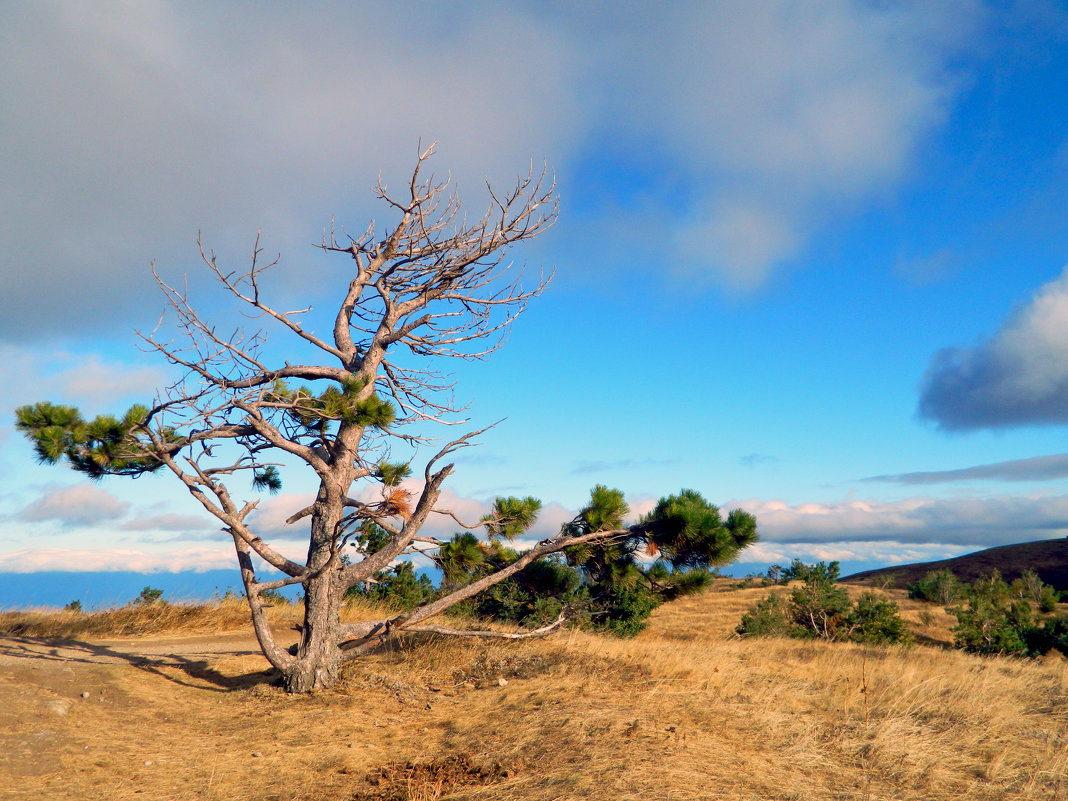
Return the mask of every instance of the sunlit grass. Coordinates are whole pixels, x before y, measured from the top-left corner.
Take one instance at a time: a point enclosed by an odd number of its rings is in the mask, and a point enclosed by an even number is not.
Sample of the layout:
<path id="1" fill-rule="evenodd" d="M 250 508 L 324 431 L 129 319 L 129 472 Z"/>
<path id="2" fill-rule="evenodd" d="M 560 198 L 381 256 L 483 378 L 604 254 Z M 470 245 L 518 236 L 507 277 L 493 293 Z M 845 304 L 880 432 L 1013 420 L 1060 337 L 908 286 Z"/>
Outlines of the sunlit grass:
<path id="1" fill-rule="evenodd" d="M 60 772 L 22 780 L 29 797 L 223 799 L 532 799 L 719 799 L 821 801 L 905 799 L 927 800 L 1068 799 L 1068 663 L 1058 656 L 1034 660 L 977 657 L 947 647 L 951 617 L 893 593 L 918 638 L 910 648 L 887 648 L 782 639 L 746 640 L 732 634 L 740 615 L 769 589 L 731 590 L 721 581 L 712 591 L 659 608 L 642 634 L 627 641 L 573 629 L 543 640 L 505 643 L 425 637 L 403 642 L 351 664 L 336 690 L 291 697 L 272 684 L 263 658 L 245 653 L 198 666 L 162 665 L 148 672 L 121 664 L 96 670 L 57 662 L 52 685 L 43 681 L 39 664 L 26 672 L 13 702 L 18 721 L 38 720 L 70 672 L 73 691 L 98 680 L 105 703 L 75 705 L 67 717 L 49 719 Z M 101 630 L 113 636 L 117 625 L 170 627 L 171 632 L 249 624 L 240 603 L 227 602 L 183 612 L 129 608 L 100 619 Z M 300 606 L 269 609 L 275 624 L 299 620 Z M 378 617 L 383 609 L 355 606 L 346 616 Z M 50 612 L 60 630 L 72 616 Z M 32 732 L 12 729 L 15 736 L 31 742 Z"/>

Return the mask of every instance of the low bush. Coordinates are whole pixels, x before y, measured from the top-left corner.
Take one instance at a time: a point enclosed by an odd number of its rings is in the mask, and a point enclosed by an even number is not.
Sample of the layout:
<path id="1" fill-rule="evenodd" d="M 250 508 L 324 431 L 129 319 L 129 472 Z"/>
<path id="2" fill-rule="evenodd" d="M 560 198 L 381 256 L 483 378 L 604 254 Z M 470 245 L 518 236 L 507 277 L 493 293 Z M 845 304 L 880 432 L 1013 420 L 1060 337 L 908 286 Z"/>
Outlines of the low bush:
<path id="1" fill-rule="evenodd" d="M 911 638 L 894 602 L 869 591 L 852 603 L 846 590 L 836 584 L 840 568 L 837 562 L 806 565 L 796 559 L 789 570 L 789 575 L 802 582 L 801 586 L 794 588 L 787 599 L 776 593 L 769 595 L 743 616 L 736 632 L 743 636 L 786 636 L 800 638 L 819 638 L 827 640 L 844 640 L 874 644 L 906 643 Z"/>
<path id="2" fill-rule="evenodd" d="M 958 621 L 953 630 L 957 647 L 975 653 L 1026 656 L 1044 653 L 1052 648 L 1068 654 L 1068 640 L 1062 635 L 1068 628 L 1068 620 L 1061 618 L 1041 622 L 1036 619 L 1031 603 L 1035 601 L 1041 611 L 1052 611 L 1055 607 L 1052 588 L 1044 584 L 1030 571 L 1009 585 L 1001 577 L 997 570 L 989 576 L 979 579 L 965 589 L 963 603 L 947 609 Z"/>
<path id="3" fill-rule="evenodd" d="M 955 574 L 947 569 L 938 571 L 930 571 L 922 578 L 907 587 L 908 597 L 915 600 L 920 600 L 939 604 L 943 606 L 950 606 L 962 598 L 963 586 Z"/>

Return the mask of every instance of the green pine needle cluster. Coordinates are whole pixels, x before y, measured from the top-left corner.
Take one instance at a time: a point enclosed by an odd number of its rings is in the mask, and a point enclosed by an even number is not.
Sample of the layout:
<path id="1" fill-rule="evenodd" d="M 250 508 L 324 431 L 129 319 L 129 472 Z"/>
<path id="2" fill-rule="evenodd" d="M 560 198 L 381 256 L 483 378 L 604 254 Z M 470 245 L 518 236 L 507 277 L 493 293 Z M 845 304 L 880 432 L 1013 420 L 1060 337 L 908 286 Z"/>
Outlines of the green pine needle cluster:
<path id="1" fill-rule="evenodd" d="M 38 462 L 53 465 L 66 458 L 73 469 L 95 479 L 108 475 L 137 476 L 160 469 L 164 464 L 152 451 L 152 445 L 144 431 L 150 417 L 148 407 L 134 404 L 120 419 L 110 415 L 100 415 L 87 422 L 76 408 L 44 402 L 16 408 L 16 428 L 32 442 Z M 173 431 L 165 430 L 160 433 L 166 441 L 177 440 Z"/>
<path id="2" fill-rule="evenodd" d="M 661 500 L 644 521 L 649 529 L 649 540 L 665 559 L 680 568 L 697 568 L 720 567 L 733 562 L 741 550 L 757 541 L 756 519 L 753 515 L 738 509 L 731 511 L 723 522 L 718 507 L 708 502 L 696 491 L 687 489 Z"/>
<path id="3" fill-rule="evenodd" d="M 491 513 L 483 518 L 489 535 L 491 539 L 501 537 L 511 540 L 528 530 L 535 522 L 541 509 L 541 502 L 537 499 L 529 496 L 524 498 L 512 497 L 499 497 L 494 502 Z"/>
<path id="4" fill-rule="evenodd" d="M 342 382 L 340 386 L 331 386 L 317 396 L 307 385 L 292 391 L 283 380 L 276 380 L 264 400 L 284 406 L 288 415 L 300 425 L 309 430 L 324 432 L 331 423 L 354 424 L 365 428 L 386 429 L 396 421 L 396 410 L 393 404 L 372 393 L 366 397 L 360 397 L 367 385 L 356 377 Z"/>
<path id="5" fill-rule="evenodd" d="M 252 485 L 255 490 L 266 491 L 273 495 L 277 494 L 282 488 L 282 482 L 279 472 L 275 466 L 266 466 L 256 470 L 253 474 Z"/>
<path id="6" fill-rule="evenodd" d="M 411 475 L 411 468 L 409 463 L 391 463 L 387 461 L 382 461 L 377 467 L 374 474 L 385 486 L 392 487 L 396 487 L 405 479 Z"/>

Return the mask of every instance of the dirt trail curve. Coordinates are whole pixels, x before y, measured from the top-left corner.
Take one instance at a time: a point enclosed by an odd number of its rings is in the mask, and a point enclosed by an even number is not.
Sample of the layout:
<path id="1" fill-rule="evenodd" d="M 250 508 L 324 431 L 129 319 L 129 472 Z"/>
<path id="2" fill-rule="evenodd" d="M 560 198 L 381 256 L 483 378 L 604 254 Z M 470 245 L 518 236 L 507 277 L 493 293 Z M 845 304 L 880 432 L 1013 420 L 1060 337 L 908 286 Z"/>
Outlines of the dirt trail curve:
<path id="1" fill-rule="evenodd" d="M 164 637 L 140 637 L 101 639 L 52 639 L 32 637 L 0 637 L 0 667 L 27 660 L 105 664 L 133 663 L 150 664 L 183 664 L 193 661 L 203 661 L 232 656 L 254 656 L 262 653 L 252 632 L 227 632 L 229 633 Z M 295 640 L 295 632 L 276 632 L 281 642 L 285 642 L 287 634 Z"/>

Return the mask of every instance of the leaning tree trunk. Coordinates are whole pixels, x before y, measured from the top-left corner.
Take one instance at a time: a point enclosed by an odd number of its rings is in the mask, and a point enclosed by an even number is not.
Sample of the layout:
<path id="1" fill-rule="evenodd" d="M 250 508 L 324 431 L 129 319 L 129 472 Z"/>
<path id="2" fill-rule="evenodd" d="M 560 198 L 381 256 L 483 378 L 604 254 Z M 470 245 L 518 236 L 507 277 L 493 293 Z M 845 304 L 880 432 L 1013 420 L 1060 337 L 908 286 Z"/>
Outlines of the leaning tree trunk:
<path id="1" fill-rule="evenodd" d="M 307 563 L 313 574 L 303 583 L 305 611 L 300 640 L 297 647 L 296 660 L 282 671 L 284 685 L 288 692 L 301 693 L 333 687 L 337 681 L 342 660 L 339 613 L 341 588 L 335 580 L 334 569 L 325 569 L 332 557 L 333 534 L 342 508 L 340 500 L 329 498 L 327 490 L 321 489 L 316 502 L 317 511 L 312 514 L 310 546 Z"/>
<path id="2" fill-rule="evenodd" d="M 321 575 L 305 582 L 305 615 L 295 662 L 283 671 L 283 681 L 287 692 L 300 693 L 333 687 L 337 682 L 342 656 L 338 643 L 340 631 L 339 605 L 333 598 L 336 592 L 330 575 Z"/>

